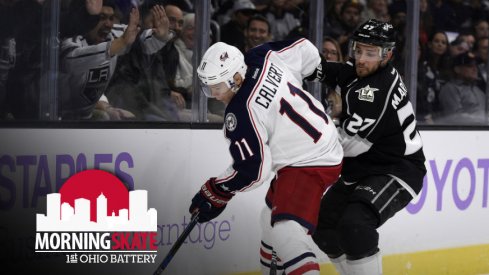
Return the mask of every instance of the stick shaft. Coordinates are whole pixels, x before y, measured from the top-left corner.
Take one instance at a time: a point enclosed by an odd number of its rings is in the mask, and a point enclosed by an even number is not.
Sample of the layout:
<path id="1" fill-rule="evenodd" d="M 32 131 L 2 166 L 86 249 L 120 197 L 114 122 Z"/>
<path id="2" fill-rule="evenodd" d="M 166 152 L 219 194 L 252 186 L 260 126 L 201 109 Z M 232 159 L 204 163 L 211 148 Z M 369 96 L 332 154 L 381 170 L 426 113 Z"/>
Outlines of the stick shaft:
<path id="1" fill-rule="evenodd" d="M 160 275 L 166 268 L 178 250 L 190 233 L 197 223 L 198 221 L 198 213 L 193 215 L 191 220 L 187 226 L 179 237 L 169 251 L 157 269 L 153 274 L 154 275 Z"/>
<path id="2" fill-rule="evenodd" d="M 272 255 L 270 267 L 270 275 L 276 275 L 277 273 L 277 256 L 275 250 L 272 249 Z"/>

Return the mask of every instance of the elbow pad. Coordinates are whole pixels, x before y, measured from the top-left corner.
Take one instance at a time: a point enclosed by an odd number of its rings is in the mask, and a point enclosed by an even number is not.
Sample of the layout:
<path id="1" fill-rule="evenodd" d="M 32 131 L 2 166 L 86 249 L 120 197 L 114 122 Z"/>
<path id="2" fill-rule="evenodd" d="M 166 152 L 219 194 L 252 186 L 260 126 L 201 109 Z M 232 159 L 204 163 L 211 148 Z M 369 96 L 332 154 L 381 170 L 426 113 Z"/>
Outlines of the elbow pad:
<path id="1" fill-rule="evenodd" d="M 312 74 L 305 78 L 306 80 L 311 81 L 319 81 L 324 82 L 325 78 L 325 70 L 327 61 L 326 60 L 322 54 L 319 54 L 321 61 L 320 63 L 313 72 Z"/>

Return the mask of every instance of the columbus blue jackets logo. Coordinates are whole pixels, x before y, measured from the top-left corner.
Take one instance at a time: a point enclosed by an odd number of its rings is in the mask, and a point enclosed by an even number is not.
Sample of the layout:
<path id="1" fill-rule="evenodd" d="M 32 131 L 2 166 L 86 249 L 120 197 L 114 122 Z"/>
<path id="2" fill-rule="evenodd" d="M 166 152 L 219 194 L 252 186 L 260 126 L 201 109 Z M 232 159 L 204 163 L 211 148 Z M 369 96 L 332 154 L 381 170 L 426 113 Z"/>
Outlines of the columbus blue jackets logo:
<path id="1" fill-rule="evenodd" d="M 232 113 L 228 113 L 225 118 L 225 126 L 227 130 L 231 132 L 235 130 L 237 125 L 237 121 L 236 116 Z"/>
<path id="2" fill-rule="evenodd" d="M 359 93 L 358 98 L 360 100 L 364 101 L 373 102 L 374 100 L 374 92 L 379 90 L 380 89 L 370 87 L 368 84 L 367 86 L 362 88 L 355 91 Z"/>
<path id="3" fill-rule="evenodd" d="M 225 52 L 221 54 L 220 57 L 220 61 L 223 62 L 228 58 L 229 58 L 228 54 L 229 53 Z"/>

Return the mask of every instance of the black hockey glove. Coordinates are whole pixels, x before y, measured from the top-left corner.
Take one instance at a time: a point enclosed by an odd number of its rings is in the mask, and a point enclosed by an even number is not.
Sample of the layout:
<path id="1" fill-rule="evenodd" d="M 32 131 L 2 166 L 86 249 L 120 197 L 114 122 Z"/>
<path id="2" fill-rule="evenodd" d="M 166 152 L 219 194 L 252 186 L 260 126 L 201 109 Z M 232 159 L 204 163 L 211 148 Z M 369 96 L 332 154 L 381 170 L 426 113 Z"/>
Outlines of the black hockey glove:
<path id="1" fill-rule="evenodd" d="M 306 77 L 305 76 L 305 80 L 311 81 L 315 81 L 324 82 L 325 80 L 325 71 L 324 71 L 327 62 L 325 58 L 321 53 L 320 55 L 321 61 L 312 74 Z"/>
<path id="2" fill-rule="evenodd" d="M 228 202 L 234 195 L 234 194 L 220 190 L 215 183 L 215 178 L 210 178 L 201 188 L 193 198 L 190 206 L 189 211 L 192 215 L 195 211 L 199 211 L 199 223 L 207 222 L 215 218 L 221 214 L 224 210 Z"/>

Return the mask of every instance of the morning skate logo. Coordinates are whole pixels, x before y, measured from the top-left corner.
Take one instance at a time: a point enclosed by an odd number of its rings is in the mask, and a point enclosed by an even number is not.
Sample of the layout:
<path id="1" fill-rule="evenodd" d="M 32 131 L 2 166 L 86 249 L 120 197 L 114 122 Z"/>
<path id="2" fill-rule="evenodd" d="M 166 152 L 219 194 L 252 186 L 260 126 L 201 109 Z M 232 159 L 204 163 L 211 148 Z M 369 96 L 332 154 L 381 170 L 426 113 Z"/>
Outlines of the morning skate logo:
<path id="1" fill-rule="evenodd" d="M 147 190 L 128 191 L 125 185 L 115 176 L 108 172 L 100 170 L 88 170 L 76 174 L 68 179 L 58 192 L 47 195 L 46 214 L 37 214 L 37 226 L 35 242 L 35 252 L 43 252 L 66 253 L 66 263 L 154 263 L 157 250 L 156 242 L 157 232 L 157 211 L 153 208 L 148 209 Z"/>

